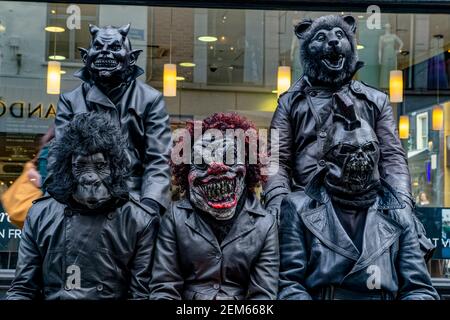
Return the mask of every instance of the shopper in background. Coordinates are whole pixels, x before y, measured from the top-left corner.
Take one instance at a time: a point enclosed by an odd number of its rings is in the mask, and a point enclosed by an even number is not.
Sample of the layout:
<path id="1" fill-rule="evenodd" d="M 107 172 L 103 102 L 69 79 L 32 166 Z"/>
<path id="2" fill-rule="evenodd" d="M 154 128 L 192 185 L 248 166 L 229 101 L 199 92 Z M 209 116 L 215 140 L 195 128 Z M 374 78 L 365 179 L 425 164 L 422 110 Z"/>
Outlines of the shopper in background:
<path id="1" fill-rule="evenodd" d="M 16 180 L 1 196 L 2 204 L 10 219 L 11 223 L 20 228 L 22 228 L 27 215 L 28 211 L 32 205 L 33 201 L 41 197 L 45 191 L 42 187 L 42 183 L 45 179 L 47 172 L 47 164 L 48 146 L 55 136 L 54 124 L 48 130 L 46 134 L 41 138 L 40 143 L 39 151 L 34 159 L 26 163 L 22 173 Z"/>

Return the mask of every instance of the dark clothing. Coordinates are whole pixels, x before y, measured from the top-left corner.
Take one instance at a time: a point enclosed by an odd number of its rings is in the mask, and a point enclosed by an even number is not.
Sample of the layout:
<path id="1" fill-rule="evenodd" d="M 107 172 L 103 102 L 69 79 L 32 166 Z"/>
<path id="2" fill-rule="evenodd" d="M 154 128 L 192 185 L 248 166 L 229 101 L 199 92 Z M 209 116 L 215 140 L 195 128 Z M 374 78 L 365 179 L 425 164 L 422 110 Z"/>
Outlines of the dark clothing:
<path id="1" fill-rule="evenodd" d="M 214 218 L 211 214 L 199 210 L 195 210 L 200 216 L 209 226 L 216 237 L 220 245 L 230 231 L 237 217 L 240 213 L 245 202 L 246 198 L 245 194 L 240 197 L 237 205 L 235 213 L 231 219 L 225 220 L 218 220 Z"/>
<path id="2" fill-rule="evenodd" d="M 362 251 L 363 239 L 366 218 L 368 210 L 364 208 L 360 209 L 339 208 L 339 206 L 333 205 L 333 207 L 340 222 L 347 234 L 350 238 L 360 253 Z"/>
<path id="3" fill-rule="evenodd" d="M 148 287 L 151 273 L 153 254 L 160 218 L 155 214 L 151 213 L 134 198 L 110 204 L 109 209 L 85 210 L 60 203 L 50 197 L 43 197 L 35 202 L 28 213 L 19 247 L 18 260 L 15 278 L 7 294 L 8 300 L 44 298 L 49 300 L 62 299 L 148 299 L 149 291 Z M 73 277 L 75 268 L 79 270 L 80 288 L 68 287 L 69 278 Z"/>
<path id="4" fill-rule="evenodd" d="M 381 160 L 379 166 L 381 176 L 396 189 L 406 197 L 410 197 L 410 177 L 405 152 L 397 135 L 396 124 L 387 95 L 359 81 L 352 81 L 335 92 L 328 88 L 310 86 L 305 78 L 301 78 L 285 93 L 281 95 L 278 101 L 278 106 L 272 118 L 271 129 L 277 129 L 279 133 L 279 168 L 276 174 L 269 176 L 264 188 L 266 206 L 272 211 L 272 207 L 278 208 L 281 202 L 282 196 L 293 190 L 303 190 L 318 168 L 322 168 L 325 162 L 319 161 L 323 156 L 322 151 L 328 128 L 333 120 L 333 111 L 336 104 L 353 105 L 358 116 L 368 122 L 375 132 L 380 143 Z"/>
<path id="5" fill-rule="evenodd" d="M 91 112 L 106 112 L 119 122 L 124 135 L 128 137 L 129 147 L 126 151 L 131 161 L 131 167 L 130 190 L 142 198 L 149 198 L 159 203 L 162 207 L 167 208 L 170 200 L 170 172 L 169 165 L 170 149 L 172 145 L 169 120 L 162 94 L 158 91 L 136 79 L 142 72 L 141 68 L 136 68 L 134 74 L 130 77 L 130 81 L 115 90 L 113 102 L 90 80 L 87 72 L 83 68 L 77 75 L 85 82 L 72 91 L 61 94 L 58 104 L 55 122 L 56 138 L 60 137 L 64 128 L 71 120 L 75 114 Z"/>
<path id="6" fill-rule="evenodd" d="M 280 268 L 279 299 L 297 300 L 316 299 L 397 299 L 404 300 L 427 299 L 439 299 L 439 295 L 433 287 L 419 245 L 418 237 L 412 215 L 404 210 L 405 206 L 392 188 L 383 181 L 376 202 L 368 209 L 363 237 L 362 250 L 358 250 L 342 226 L 324 187 L 313 179 L 304 192 L 300 191 L 291 193 L 283 200 L 280 230 Z"/>
<path id="7" fill-rule="evenodd" d="M 202 220 L 206 223 L 207 223 L 211 230 L 215 236 L 220 245 L 230 231 L 233 226 L 237 216 L 239 215 L 239 212 L 236 212 L 232 218 L 227 220 L 218 220 L 208 213 L 204 212 L 200 212 L 200 210 L 197 210 Z"/>
<path id="8" fill-rule="evenodd" d="M 158 237 L 157 245 L 150 289 L 150 299 L 220 300 L 247 299 L 275 299 L 277 294 L 279 260 L 277 227 L 275 219 L 263 209 L 254 195 L 249 195 L 243 208 L 229 232 L 220 244 L 210 228 L 193 208 L 190 201 L 186 199 L 173 203 L 162 219 L 161 227 Z"/>

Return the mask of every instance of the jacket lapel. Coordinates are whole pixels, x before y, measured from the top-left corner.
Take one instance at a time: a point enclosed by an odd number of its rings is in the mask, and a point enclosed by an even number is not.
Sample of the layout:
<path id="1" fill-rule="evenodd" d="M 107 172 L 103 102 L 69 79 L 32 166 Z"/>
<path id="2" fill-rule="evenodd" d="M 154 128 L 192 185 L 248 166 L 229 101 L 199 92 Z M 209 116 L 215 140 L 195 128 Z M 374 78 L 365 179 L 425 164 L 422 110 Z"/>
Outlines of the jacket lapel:
<path id="1" fill-rule="evenodd" d="M 363 269 L 370 265 L 373 261 L 385 252 L 400 236 L 403 228 L 394 220 L 384 213 L 380 206 L 380 201 L 369 208 L 366 219 L 362 253 L 354 266 L 347 276 Z"/>
<path id="2" fill-rule="evenodd" d="M 324 244 L 331 250 L 336 252 L 352 260 L 357 261 L 360 255 L 359 251 L 357 249 L 341 225 L 335 213 L 330 201 L 312 210 L 301 213 L 301 217 L 306 227 Z"/>
<path id="3" fill-rule="evenodd" d="M 93 103 L 101 105 L 107 107 L 111 108 L 115 108 L 115 106 L 113 102 L 96 86 L 92 85 L 87 93 L 86 98 L 87 101 Z"/>
<path id="4" fill-rule="evenodd" d="M 188 218 L 185 220 L 185 224 L 191 229 L 202 237 L 214 247 L 220 247 L 215 236 L 211 229 L 194 211 L 188 199 L 184 199 L 176 206 L 190 211 Z"/>
<path id="5" fill-rule="evenodd" d="M 255 223 L 255 217 L 252 215 L 257 215 L 264 216 L 266 213 L 262 207 L 258 199 L 253 195 L 249 194 L 246 200 L 245 204 L 236 220 L 233 225 L 230 231 L 220 245 L 222 249 L 227 245 L 240 238 L 244 236 L 256 228 Z"/>

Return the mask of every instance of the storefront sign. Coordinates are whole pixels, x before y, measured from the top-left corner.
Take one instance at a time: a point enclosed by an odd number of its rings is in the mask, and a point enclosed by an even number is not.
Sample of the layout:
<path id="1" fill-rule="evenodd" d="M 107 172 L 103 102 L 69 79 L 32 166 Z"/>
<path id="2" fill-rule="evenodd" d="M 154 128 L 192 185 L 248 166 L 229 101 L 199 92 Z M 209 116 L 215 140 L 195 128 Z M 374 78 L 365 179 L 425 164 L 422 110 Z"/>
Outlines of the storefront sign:
<path id="1" fill-rule="evenodd" d="M 433 257 L 435 259 L 450 259 L 450 208 L 421 207 L 416 209 L 418 217 L 424 225 L 428 237 L 433 243 L 437 247 Z"/>
<path id="2" fill-rule="evenodd" d="M 11 224 L 9 218 L 7 214 L 1 210 L 0 215 L 0 251 L 8 251 L 13 252 L 17 251 L 19 242 L 21 235 L 21 230 Z M 2 209 L 1 207 L 0 205 L 0 209 Z"/>
<path id="3" fill-rule="evenodd" d="M 56 116 L 56 108 L 52 103 L 45 107 L 41 102 L 35 105 L 22 101 L 15 101 L 8 104 L 6 101 L 0 100 L 0 117 L 5 117 L 3 116 L 9 115 L 14 118 L 29 118 L 34 117 L 46 119 Z"/>

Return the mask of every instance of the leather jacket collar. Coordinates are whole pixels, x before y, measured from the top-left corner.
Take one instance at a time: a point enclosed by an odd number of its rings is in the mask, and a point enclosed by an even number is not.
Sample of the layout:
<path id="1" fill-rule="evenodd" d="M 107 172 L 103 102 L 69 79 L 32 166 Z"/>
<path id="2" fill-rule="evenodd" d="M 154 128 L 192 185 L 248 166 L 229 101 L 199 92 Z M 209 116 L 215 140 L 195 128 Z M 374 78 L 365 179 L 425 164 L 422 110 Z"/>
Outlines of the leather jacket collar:
<path id="1" fill-rule="evenodd" d="M 378 194 L 378 208 L 383 210 L 400 209 L 405 208 L 405 204 L 397 193 L 384 179 L 380 179 L 381 184 L 381 188 Z M 305 186 L 305 192 L 307 195 L 321 204 L 324 204 L 331 200 L 325 189 L 323 185 L 323 180 L 327 169 L 323 169 L 316 173 L 309 183 Z"/>

